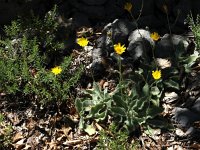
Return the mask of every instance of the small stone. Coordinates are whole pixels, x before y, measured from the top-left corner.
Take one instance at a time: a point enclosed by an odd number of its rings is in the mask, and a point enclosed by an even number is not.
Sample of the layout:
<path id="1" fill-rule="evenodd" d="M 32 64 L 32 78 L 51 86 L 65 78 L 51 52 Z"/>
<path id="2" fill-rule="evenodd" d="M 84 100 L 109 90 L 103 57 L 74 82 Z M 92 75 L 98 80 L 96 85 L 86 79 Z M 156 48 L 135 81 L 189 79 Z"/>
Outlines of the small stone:
<path id="1" fill-rule="evenodd" d="M 182 136 L 184 135 L 184 133 L 181 129 L 177 128 L 175 132 L 177 134 L 175 135 Z"/>
<path id="2" fill-rule="evenodd" d="M 171 103 L 177 100 L 178 98 L 178 94 L 174 92 L 165 92 L 165 94 L 163 100 L 165 103 Z"/>
<path id="3" fill-rule="evenodd" d="M 109 83 L 107 82 L 106 81 L 103 85 L 103 89 L 104 89 L 109 87 Z"/>

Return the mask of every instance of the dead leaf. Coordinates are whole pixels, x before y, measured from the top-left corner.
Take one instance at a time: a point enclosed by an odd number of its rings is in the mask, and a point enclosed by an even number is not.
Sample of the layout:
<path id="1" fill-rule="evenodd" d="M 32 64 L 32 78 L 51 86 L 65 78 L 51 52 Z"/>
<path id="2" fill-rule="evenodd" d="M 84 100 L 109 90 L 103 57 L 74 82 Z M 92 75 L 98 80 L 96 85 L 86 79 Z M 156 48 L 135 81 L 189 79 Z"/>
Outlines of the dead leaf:
<path id="1" fill-rule="evenodd" d="M 22 139 L 15 144 L 14 143 L 14 147 L 17 149 L 15 150 L 20 150 L 24 148 L 25 146 L 25 139 Z"/>
<path id="2" fill-rule="evenodd" d="M 178 94 L 174 92 L 165 92 L 165 94 L 163 100 L 164 101 L 167 103 L 171 103 L 177 100 L 178 98 Z"/>
<path id="3" fill-rule="evenodd" d="M 84 131 L 90 135 L 90 136 L 95 134 L 96 133 L 96 129 L 92 126 L 94 125 L 87 125 L 85 130 Z"/>
<path id="4" fill-rule="evenodd" d="M 15 134 L 12 141 L 14 142 L 12 143 L 15 143 L 24 138 L 22 135 L 22 132 L 19 132 Z"/>
<path id="5" fill-rule="evenodd" d="M 166 68 L 171 67 L 171 63 L 170 60 L 161 58 L 156 58 L 156 62 L 158 66 L 162 69 Z"/>

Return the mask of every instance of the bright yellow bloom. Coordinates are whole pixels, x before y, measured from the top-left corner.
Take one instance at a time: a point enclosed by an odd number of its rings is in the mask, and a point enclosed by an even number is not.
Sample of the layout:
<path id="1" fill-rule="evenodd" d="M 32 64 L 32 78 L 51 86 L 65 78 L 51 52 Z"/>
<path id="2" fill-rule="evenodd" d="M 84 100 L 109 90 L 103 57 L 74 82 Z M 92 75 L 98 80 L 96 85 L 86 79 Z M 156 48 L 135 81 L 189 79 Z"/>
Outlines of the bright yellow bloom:
<path id="1" fill-rule="evenodd" d="M 89 41 L 85 38 L 82 37 L 77 39 L 77 44 L 78 44 L 82 47 L 84 47 L 88 45 Z"/>
<path id="2" fill-rule="evenodd" d="M 130 2 L 126 2 L 128 3 L 125 3 L 124 8 L 126 10 L 130 13 L 132 8 L 132 4 Z"/>
<path id="3" fill-rule="evenodd" d="M 151 37 L 154 41 L 158 41 L 160 39 L 160 35 L 156 32 L 152 32 L 154 33 L 151 33 L 150 37 L 151 35 Z"/>
<path id="4" fill-rule="evenodd" d="M 123 45 L 120 44 L 122 43 L 117 43 L 119 44 L 115 44 L 114 47 L 115 52 L 120 55 L 124 52 L 125 52 L 126 47 Z"/>
<path id="5" fill-rule="evenodd" d="M 62 71 L 61 67 L 57 66 L 53 68 L 52 67 L 51 72 L 54 73 L 56 75 L 60 74 Z"/>
<path id="6" fill-rule="evenodd" d="M 157 80 L 161 78 L 161 70 L 155 70 L 157 71 L 152 71 L 152 75 L 155 80 Z"/>

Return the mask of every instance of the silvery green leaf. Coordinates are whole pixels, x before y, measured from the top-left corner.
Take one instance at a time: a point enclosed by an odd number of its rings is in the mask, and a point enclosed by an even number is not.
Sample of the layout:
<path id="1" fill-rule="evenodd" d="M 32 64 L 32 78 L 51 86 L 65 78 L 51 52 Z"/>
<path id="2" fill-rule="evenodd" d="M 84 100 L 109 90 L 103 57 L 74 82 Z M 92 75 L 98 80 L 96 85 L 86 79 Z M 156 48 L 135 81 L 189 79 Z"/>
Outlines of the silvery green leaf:
<path id="1" fill-rule="evenodd" d="M 187 60 L 186 58 L 183 62 L 191 65 L 197 60 L 198 57 L 199 59 L 199 55 L 197 54 L 194 54 L 190 55 L 188 58 L 187 56 Z"/>
<path id="2" fill-rule="evenodd" d="M 107 110 L 104 111 L 104 112 L 96 114 L 95 117 L 97 119 L 95 119 L 97 122 L 105 120 L 105 119 L 107 116 Z"/>
<path id="3" fill-rule="evenodd" d="M 88 117 L 90 118 L 96 116 L 96 114 L 98 114 L 101 110 L 105 108 L 105 104 L 103 103 L 101 103 L 96 105 L 92 107 L 91 107 Z"/>
<path id="4" fill-rule="evenodd" d="M 83 130 L 90 135 L 90 136 L 95 134 L 96 133 L 96 129 L 91 125 L 86 125 L 86 128 Z"/>
<path id="5" fill-rule="evenodd" d="M 113 107 L 110 109 L 113 114 L 116 115 L 122 116 L 126 116 L 126 110 L 124 108 L 118 107 Z"/>
<path id="6" fill-rule="evenodd" d="M 126 109 L 127 109 L 127 105 L 124 101 L 121 95 L 116 94 L 114 95 L 113 96 L 113 100 L 115 103 L 117 107 L 122 107 Z"/>
<path id="7" fill-rule="evenodd" d="M 90 111 L 91 107 L 96 104 L 95 103 L 95 102 L 91 100 L 86 100 L 82 101 L 82 108 L 86 111 Z"/>
<path id="8" fill-rule="evenodd" d="M 75 102 L 75 106 L 78 112 L 79 112 L 83 111 L 82 104 L 81 100 L 80 99 L 76 99 Z"/>
<path id="9" fill-rule="evenodd" d="M 170 79 L 168 80 L 167 80 L 163 82 L 164 84 L 165 86 L 166 84 L 166 87 L 175 89 L 179 90 L 180 86 L 179 88 L 179 83 L 176 82 Z"/>
<path id="10" fill-rule="evenodd" d="M 146 118 L 148 119 L 152 119 L 153 118 L 159 114 L 163 111 L 163 108 L 152 105 L 152 106 L 147 109 L 147 114 Z"/>
<path id="11" fill-rule="evenodd" d="M 143 87 L 142 91 L 143 91 L 144 96 L 148 96 L 149 94 L 149 86 L 147 82 Z"/>
<path id="12" fill-rule="evenodd" d="M 157 95 L 161 92 L 160 91 L 157 86 L 153 86 L 152 88 L 151 86 L 151 94 L 153 95 Z"/>

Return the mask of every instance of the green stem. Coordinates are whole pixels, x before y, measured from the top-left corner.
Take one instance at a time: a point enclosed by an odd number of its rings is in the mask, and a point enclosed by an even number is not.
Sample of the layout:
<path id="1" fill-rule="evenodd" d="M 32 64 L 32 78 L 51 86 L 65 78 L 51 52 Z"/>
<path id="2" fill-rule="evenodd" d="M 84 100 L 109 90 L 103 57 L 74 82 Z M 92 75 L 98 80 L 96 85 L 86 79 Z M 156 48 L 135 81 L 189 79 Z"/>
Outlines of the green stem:
<path id="1" fill-rule="evenodd" d="M 122 78 L 122 70 L 121 59 L 119 55 L 118 59 L 119 67 L 119 83 L 121 86 Z"/>
<path id="2" fill-rule="evenodd" d="M 122 79 L 123 81 L 122 76 L 122 68 L 121 57 L 119 55 L 118 57 L 119 71 L 119 86 L 121 95 L 121 97 L 123 93 L 121 85 L 122 85 Z"/>

